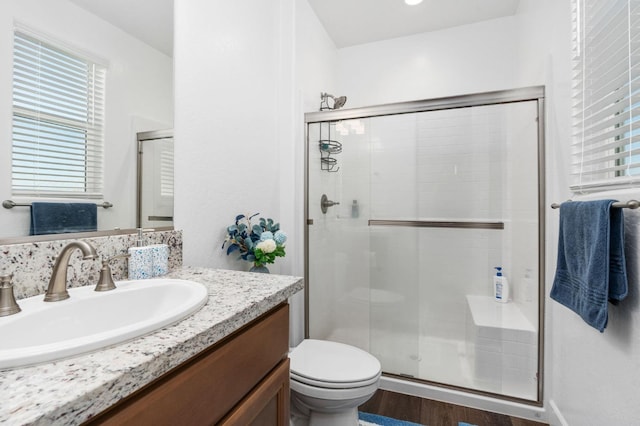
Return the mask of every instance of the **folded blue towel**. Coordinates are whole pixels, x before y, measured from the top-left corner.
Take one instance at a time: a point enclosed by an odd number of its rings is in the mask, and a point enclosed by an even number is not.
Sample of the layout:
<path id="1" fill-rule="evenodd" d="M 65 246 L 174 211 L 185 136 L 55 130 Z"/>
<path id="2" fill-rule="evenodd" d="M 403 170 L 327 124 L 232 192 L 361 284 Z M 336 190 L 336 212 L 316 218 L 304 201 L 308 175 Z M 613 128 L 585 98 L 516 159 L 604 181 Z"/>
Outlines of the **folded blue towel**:
<path id="1" fill-rule="evenodd" d="M 31 220 L 30 235 L 56 234 L 65 233 L 93 231 L 97 231 L 97 205 L 94 203 L 63 203 L 33 202 L 31 205 Z"/>
<path id="2" fill-rule="evenodd" d="M 560 220 L 557 267 L 550 297 L 577 313 L 590 325 L 603 332 L 608 320 L 608 300 L 615 302 L 623 299 L 627 294 L 627 281 L 624 251 L 624 225 L 623 208 L 610 208 L 615 199 L 583 202 L 564 202 L 560 208 Z"/>

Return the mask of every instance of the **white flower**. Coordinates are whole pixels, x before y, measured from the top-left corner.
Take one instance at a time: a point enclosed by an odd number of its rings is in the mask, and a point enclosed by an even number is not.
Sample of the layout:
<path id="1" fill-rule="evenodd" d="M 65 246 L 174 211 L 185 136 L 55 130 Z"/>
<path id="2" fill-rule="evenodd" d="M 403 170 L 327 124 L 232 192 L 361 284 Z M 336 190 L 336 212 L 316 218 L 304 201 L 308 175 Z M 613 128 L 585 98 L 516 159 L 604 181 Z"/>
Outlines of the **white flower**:
<path id="1" fill-rule="evenodd" d="M 276 242 L 272 239 L 267 239 L 269 240 L 262 241 L 257 244 L 256 248 L 261 250 L 264 253 L 270 253 L 276 250 Z"/>

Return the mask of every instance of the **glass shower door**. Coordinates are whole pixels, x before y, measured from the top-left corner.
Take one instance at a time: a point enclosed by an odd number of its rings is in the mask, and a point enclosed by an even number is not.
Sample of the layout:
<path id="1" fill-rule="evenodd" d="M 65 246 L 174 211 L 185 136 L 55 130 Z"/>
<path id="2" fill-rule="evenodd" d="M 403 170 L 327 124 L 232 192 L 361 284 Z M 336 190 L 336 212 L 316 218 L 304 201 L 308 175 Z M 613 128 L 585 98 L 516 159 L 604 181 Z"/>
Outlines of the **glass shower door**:
<path id="1" fill-rule="evenodd" d="M 386 371 L 413 377 L 417 375 L 418 343 L 418 317 L 416 301 L 417 288 L 415 279 L 408 278 L 405 272 L 415 270 L 415 263 L 405 256 L 402 263 L 390 262 L 393 247 L 384 241 L 394 241 L 385 230 L 372 231 L 369 222 L 371 207 L 371 152 L 377 142 L 370 140 L 370 119 L 311 124 L 308 129 L 309 148 L 308 215 L 313 223 L 308 226 L 309 250 L 309 296 L 309 337 L 346 343 L 370 352 L 380 360 Z M 376 285 L 390 280 L 402 284 L 392 289 Z M 327 196 L 326 208 L 322 208 L 322 195 Z M 378 244 L 381 250 L 371 250 L 372 244 Z"/>
<path id="2" fill-rule="evenodd" d="M 138 153 L 137 176 L 137 227 L 149 228 L 171 226 L 173 225 L 174 182 L 174 142 L 172 130 L 161 130 L 163 131 L 142 132 L 137 134 Z"/>
<path id="3" fill-rule="evenodd" d="M 376 219 L 395 219 L 400 220 L 415 219 L 418 205 L 416 196 L 418 177 L 416 154 L 416 114 L 403 114 L 369 118 L 367 129 L 370 137 L 369 176 L 368 182 L 370 196 L 367 223 L 369 229 L 371 258 L 376 260 L 370 266 L 371 279 L 370 284 L 370 352 L 382 362 L 384 372 L 406 377 L 419 378 L 419 368 L 422 357 L 419 350 L 420 312 L 420 276 L 419 235 L 413 227 L 381 225 Z"/>
<path id="4" fill-rule="evenodd" d="M 538 101 L 531 100 L 310 123 L 308 124 L 308 315 L 309 337 L 343 342 L 365 349 L 379 359 L 386 374 L 530 401 L 538 399 L 539 252 L 539 146 Z M 512 286 L 512 300 L 505 304 L 494 301 L 492 282 L 496 267 L 502 267 Z"/>

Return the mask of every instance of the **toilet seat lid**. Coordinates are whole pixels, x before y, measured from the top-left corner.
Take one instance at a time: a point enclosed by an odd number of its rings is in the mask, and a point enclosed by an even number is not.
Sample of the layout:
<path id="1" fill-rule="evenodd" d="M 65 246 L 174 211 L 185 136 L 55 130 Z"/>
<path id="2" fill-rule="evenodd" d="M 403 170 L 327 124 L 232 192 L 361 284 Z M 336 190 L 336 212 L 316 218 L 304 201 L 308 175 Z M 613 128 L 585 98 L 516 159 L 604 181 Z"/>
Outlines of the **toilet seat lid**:
<path id="1" fill-rule="evenodd" d="M 377 380 L 381 371 L 380 362 L 372 355 L 358 348 L 341 343 L 310 339 L 305 339 L 290 354 L 290 374 L 298 380 L 305 381 L 314 384 L 323 384 L 330 388 L 332 384 L 351 384 L 357 386 Z"/>

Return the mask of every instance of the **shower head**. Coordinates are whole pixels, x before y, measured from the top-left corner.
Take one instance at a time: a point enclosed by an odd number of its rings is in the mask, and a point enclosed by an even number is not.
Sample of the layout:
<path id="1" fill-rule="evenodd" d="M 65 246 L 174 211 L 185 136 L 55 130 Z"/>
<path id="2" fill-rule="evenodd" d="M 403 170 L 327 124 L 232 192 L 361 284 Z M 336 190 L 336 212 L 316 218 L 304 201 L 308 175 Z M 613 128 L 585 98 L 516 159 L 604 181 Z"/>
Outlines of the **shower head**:
<path id="1" fill-rule="evenodd" d="M 335 110 L 340 108 L 344 106 L 348 98 L 345 96 L 336 97 L 330 94 L 326 93 L 321 93 L 321 103 L 320 110 L 327 110 L 325 109 Z M 331 107 L 328 104 L 328 98 L 332 98 L 334 101 Z"/>
<path id="2" fill-rule="evenodd" d="M 333 109 L 338 109 L 344 106 L 347 100 L 347 97 L 345 96 L 339 96 L 341 97 L 334 98 L 334 104 Z"/>

